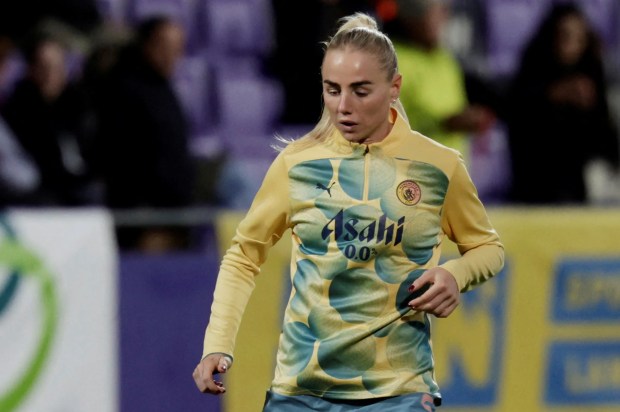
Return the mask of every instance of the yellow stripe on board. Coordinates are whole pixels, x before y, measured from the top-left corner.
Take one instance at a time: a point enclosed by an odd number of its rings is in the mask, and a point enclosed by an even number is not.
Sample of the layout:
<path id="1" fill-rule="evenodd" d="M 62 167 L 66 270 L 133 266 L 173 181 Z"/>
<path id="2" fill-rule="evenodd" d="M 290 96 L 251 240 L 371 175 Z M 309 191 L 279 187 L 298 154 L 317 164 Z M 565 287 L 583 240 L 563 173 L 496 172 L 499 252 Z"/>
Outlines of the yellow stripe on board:
<path id="1" fill-rule="evenodd" d="M 290 231 L 287 231 L 281 240 L 270 250 L 268 260 L 261 266 L 261 273 L 256 280 L 256 286 L 245 312 L 236 341 L 234 365 L 225 376 L 227 391 L 223 398 L 224 412 L 258 412 L 262 410 L 266 392 L 273 378 L 275 363 L 275 354 L 280 331 L 283 309 L 284 289 L 288 283 L 286 279 L 290 262 Z M 216 227 L 220 252 L 225 252 L 229 247 L 237 226 L 244 215 L 236 212 L 221 214 L 218 218 Z"/>

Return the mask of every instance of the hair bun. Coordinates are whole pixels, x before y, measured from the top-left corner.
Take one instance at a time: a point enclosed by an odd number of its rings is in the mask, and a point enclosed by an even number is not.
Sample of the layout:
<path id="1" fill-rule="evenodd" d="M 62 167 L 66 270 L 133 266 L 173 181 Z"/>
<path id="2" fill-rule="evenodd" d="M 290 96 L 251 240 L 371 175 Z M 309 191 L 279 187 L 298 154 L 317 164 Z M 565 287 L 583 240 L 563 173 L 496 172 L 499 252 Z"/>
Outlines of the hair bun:
<path id="1" fill-rule="evenodd" d="M 341 24 L 338 30 L 340 32 L 357 28 L 364 28 L 374 30 L 378 30 L 378 25 L 375 19 L 367 14 L 361 12 L 357 12 L 349 16 L 344 17 L 339 20 Z"/>

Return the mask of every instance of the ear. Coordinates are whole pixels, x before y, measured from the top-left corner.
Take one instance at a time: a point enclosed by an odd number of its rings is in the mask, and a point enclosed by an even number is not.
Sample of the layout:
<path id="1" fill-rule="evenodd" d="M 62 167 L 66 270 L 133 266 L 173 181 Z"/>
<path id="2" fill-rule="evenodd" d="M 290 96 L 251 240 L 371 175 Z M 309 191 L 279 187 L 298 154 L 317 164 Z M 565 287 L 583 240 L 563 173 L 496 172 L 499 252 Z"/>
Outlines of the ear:
<path id="1" fill-rule="evenodd" d="M 394 101 L 399 98 L 401 86 L 402 86 L 402 74 L 398 73 L 394 75 L 394 76 L 391 83 L 390 94 L 391 100 Z"/>

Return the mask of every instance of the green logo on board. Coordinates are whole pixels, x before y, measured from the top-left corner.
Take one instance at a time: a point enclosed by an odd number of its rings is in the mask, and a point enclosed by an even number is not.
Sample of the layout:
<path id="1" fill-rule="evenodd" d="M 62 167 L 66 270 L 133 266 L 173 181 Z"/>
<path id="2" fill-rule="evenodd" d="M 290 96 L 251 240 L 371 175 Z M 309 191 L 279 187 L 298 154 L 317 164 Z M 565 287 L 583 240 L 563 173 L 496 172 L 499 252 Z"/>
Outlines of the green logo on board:
<path id="1" fill-rule="evenodd" d="M 4 392 L 0 394 L 0 411 L 7 412 L 14 411 L 27 397 L 35 385 L 41 373 L 48 358 L 56 331 L 58 318 L 58 307 L 53 276 L 45 267 L 41 259 L 19 242 L 16 235 L 4 216 L 0 215 L 0 319 L 7 313 L 22 283 L 26 281 L 35 281 L 39 291 L 40 313 L 42 317 L 41 328 L 36 346 L 24 368 Z"/>

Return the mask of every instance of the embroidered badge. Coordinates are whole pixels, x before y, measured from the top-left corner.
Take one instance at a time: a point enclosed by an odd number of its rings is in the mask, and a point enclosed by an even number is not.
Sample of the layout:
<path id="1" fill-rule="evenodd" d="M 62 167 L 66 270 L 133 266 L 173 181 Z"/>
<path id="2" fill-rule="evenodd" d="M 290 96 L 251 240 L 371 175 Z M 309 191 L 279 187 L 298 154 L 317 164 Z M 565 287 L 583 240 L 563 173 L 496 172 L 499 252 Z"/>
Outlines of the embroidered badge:
<path id="1" fill-rule="evenodd" d="M 396 190 L 396 194 L 399 200 L 404 204 L 408 206 L 412 206 L 417 204 L 421 198 L 421 190 L 418 184 L 412 180 L 405 180 L 399 184 Z"/>

